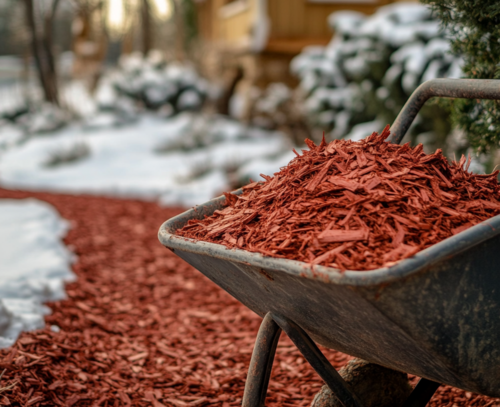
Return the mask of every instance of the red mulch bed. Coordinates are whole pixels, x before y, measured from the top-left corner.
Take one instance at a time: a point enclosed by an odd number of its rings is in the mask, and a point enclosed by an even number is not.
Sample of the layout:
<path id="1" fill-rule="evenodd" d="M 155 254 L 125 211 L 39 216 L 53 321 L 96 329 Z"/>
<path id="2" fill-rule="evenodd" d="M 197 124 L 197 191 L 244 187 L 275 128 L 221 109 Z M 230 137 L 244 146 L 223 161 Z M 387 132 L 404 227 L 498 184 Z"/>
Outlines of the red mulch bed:
<path id="1" fill-rule="evenodd" d="M 47 329 L 23 334 L 12 348 L 0 352 L 0 368 L 6 369 L 0 387 L 14 385 L 12 389 L 0 392 L 0 405 L 31 406 L 235 406 L 240 405 L 247 369 L 260 319 L 202 275 L 160 245 L 157 239 L 157 231 L 162 222 L 181 210 L 162 208 L 153 203 L 97 197 L 11 191 L 0 189 L 0 198 L 21 198 L 32 197 L 49 202 L 73 225 L 65 241 L 79 257 L 73 268 L 79 279 L 67 285 L 68 300 L 47 304 L 54 312 L 46 318 Z M 281 337 L 269 390 L 268 406 L 307 406 L 322 383 L 286 337 Z M 496 400 L 443 386 L 434 397 L 430 406 L 491 406 Z M 342 366 L 349 357 L 326 349 L 325 354 L 336 367 Z M 60 327 L 59 333 L 50 330 L 51 324 Z"/>

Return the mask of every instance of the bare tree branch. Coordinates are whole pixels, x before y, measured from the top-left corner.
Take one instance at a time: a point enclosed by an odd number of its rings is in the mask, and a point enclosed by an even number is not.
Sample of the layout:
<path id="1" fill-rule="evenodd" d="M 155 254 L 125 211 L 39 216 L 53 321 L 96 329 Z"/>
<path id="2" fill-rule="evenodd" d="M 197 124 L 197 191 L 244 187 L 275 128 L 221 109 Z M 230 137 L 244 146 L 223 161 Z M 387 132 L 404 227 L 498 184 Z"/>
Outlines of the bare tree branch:
<path id="1" fill-rule="evenodd" d="M 24 0 L 26 16 L 26 21 L 31 34 L 31 43 L 33 56 L 35 59 L 39 78 L 44 94 L 45 100 L 51 103 L 59 104 L 57 87 L 57 83 L 54 58 L 52 52 L 52 20 L 51 15 L 45 16 L 41 34 L 38 31 L 35 16 L 35 10 L 33 0 Z M 56 6 L 59 0 L 55 0 Z"/>
<path id="2" fill-rule="evenodd" d="M 148 54 L 152 47 L 152 23 L 150 6 L 148 0 L 142 0 L 141 8 L 142 40 L 142 52 L 145 57 Z"/>

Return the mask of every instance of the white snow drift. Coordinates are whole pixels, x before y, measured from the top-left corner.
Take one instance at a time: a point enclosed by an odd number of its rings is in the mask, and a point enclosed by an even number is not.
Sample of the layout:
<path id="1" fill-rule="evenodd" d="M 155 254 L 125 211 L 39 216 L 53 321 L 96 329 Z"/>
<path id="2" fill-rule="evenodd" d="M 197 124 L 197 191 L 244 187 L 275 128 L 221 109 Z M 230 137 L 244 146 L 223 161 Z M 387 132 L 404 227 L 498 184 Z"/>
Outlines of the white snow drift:
<path id="1" fill-rule="evenodd" d="M 282 165 L 281 155 L 291 150 L 284 134 L 248 128 L 238 123 L 224 118 L 206 118 L 197 114 L 186 113 L 170 119 L 165 119 L 144 115 L 137 122 L 121 127 L 112 127 L 88 130 L 74 126 L 43 137 L 34 137 L 23 143 L 7 150 L 0 157 L 0 183 L 3 187 L 73 193 L 84 193 L 151 200 L 159 199 L 163 204 L 191 206 L 205 202 L 229 188 L 228 171 L 234 168 L 233 173 L 242 166 L 256 159 L 275 157 L 277 165 L 275 171 Z"/>
<path id="2" fill-rule="evenodd" d="M 54 208 L 48 204 L 33 199 L 17 200 L 0 200 L 0 349 L 12 345 L 20 332 L 41 328 L 45 325 L 43 316 L 51 312 L 42 302 L 58 300 L 65 298 L 64 282 L 73 280 L 74 276 L 70 268 L 73 256 L 61 241 L 67 230 L 69 224 L 62 219 Z"/>

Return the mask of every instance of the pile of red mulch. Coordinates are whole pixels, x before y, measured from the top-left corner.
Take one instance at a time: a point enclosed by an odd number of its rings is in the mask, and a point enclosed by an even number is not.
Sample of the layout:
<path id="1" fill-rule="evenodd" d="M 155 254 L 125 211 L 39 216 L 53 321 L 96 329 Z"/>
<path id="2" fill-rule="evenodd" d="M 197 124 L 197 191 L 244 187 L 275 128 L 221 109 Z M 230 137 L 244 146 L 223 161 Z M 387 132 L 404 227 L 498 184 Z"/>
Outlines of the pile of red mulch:
<path id="1" fill-rule="evenodd" d="M 176 233 L 182 236 L 222 244 L 230 248 L 239 248 L 274 257 L 285 258 L 342 269 L 369 270 L 391 265 L 468 228 L 500 213 L 500 185 L 497 180 L 498 171 L 487 176 L 468 173 L 469 162 L 464 157 L 458 162 L 449 163 L 440 150 L 430 155 L 424 154 L 422 145 L 412 148 L 407 144 L 402 146 L 385 142 L 390 130 L 386 128 L 379 136 L 376 132 L 362 141 L 336 140 L 328 144 L 323 141 L 318 147 L 308 139 L 309 150 L 299 155 L 272 177 L 262 175 L 266 182 L 247 185 L 240 196 L 226 194 L 227 207 L 202 220 L 193 220 Z"/>
<path id="2" fill-rule="evenodd" d="M 255 337 L 260 322 L 259 318 L 158 243 L 157 230 L 163 221 L 179 212 L 150 203 L 93 197 L 7 191 L 0 189 L 0 198 L 17 198 L 34 197 L 51 203 L 73 226 L 65 240 L 80 258 L 73 268 L 79 280 L 67 285 L 68 299 L 48 304 L 54 312 L 46 318 L 47 329 L 22 334 L 13 348 L 0 351 L 0 370 L 7 369 L 1 380 L 0 388 L 0 405 L 25 406 L 223 406 L 239 406 Z M 283 335 L 279 345 L 269 390 L 268 406 L 308 406 L 323 383 L 287 338 Z M 489 406 L 500 401 L 443 386 L 434 397 L 431 406 Z M 331 350 L 324 350 L 327 357 L 338 369 L 348 360 L 347 356 Z M 54 324 L 61 330 L 55 333 L 49 328 Z"/>

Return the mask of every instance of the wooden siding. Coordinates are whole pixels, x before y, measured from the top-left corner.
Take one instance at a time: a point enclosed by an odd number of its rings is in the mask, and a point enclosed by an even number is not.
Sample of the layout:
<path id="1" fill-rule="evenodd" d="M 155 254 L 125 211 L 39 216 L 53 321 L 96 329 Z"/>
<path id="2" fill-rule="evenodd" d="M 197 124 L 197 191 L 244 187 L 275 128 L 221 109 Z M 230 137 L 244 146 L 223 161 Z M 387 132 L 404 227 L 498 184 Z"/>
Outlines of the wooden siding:
<path id="1" fill-rule="evenodd" d="M 196 3 L 198 29 L 200 37 L 204 39 L 209 41 L 214 39 L 213 28 L 214 22 L 215 4 L 211 1 L 205 1 L 203 2 Z"/>
<path id="2" fill-rule="evenodd" d="M 270 31 L 269 40 L 265 51 L 274 53 L 297 54 L 305 46 L 314 44 L 325 45 L 331 39 L 333 34 L 327 22 L 328 16 L 334 12 L 344 10 L 358 11 L 367 14 L 371 14 L 379 7 L 400 0 L 375 0 L 371 2 L 362 3 L 348 0 L 331 3 L 316 3 L 305 0 L 267 0 L 267 12 L 270 23 Z M 228 5 L 226 0 L 205 0 L 197 4 L 199 26 L 201 37 L 216 44 L 237 48 L 243 48 L 248 45 L 258 0 L 235 0 Z M 236 13 L 222 13 L 221 8 L 226 9 L 236 2 L 244 2 L 248 7 L 239 7 Z"/>
<path id="3" fill-rule="evenodd" d="M 250 36 L 251 26 L 252 28 L 253 15 L 255 8 L 255 1 L 247 0 L 247 7 L 242 11 L 230 16 L 224 16 L 219 12 L 217 16 L 218 33 L 217 36 L 223 43 L 234 45 L 248 43 Z"/>
<path id="4" fill-rule="evenodd" d="M 255 0 L 244 0 L 246 7 L 235 13 L 231 13 L 227 15 L 223 11 L 233 4 L 227 4 L 227 0 L 206 0 L 196 4 L 198 24 L 200 34 L 203 39 L 216 43 L 229 46 L 248 43 L 252 22 L 253 14 L 255 10 Z"/>
<path id="5" fill-rule="evenodd" d="M 204 56 L 206 74 L 214 80 L 231 83 L 237 65 L 244 70 L 244 76 L 237 89 L 244 97 L 248 97 L 248 90 L 253 86 L 265 87 L 272 82 L 284 82 L 293 88 L 297 83 L 297 79 L 290 74 L 289 65 L 292 58 L 308 45 L 325 45 L 331 40 L 333 33 L 328 25 L 327 18 L 333 12 L 343 10 L 353 10 L 368 14 L 373 13 L 378 7 L 398 1 L 419 1 L 417 0 L 376 0 L 371 3 L 364 3 L 346 1 L 333 3 L 312 3 L 307 0 L 267 0 L 267 14 L 270 21 L 270 36 L 265 49 L 259 53 L 252 53 L 248 47 L 253 22 L 257 13 L 257 0 L 246 0 L 248 7 L 235 7 L 228 13 L 221 13 L 220 8 L 227 4 L 227 0 L 201 0 L 196 3 L 198 13 L 200 36 L 207 41 Z"/>
<path id="6" fill-rule="evenodd" d="M 371 3 L 365 4 L 346 1 L 341 3 L 312 3 L 306 0 L 268 0 L 268 14 L 271 21 L 272 20 L 270 38 L 271 40 L 282 39 L 290 40 L 311 38 L 312 39 L 331 38 L 332 32 L 327 23 L 327 18 L 332 12 L 343 10 L 352 10 L 361 12 L 365 14 L 372 14 L 379 7 L 393 1 L 387 0 L 381 0 Z"/>

